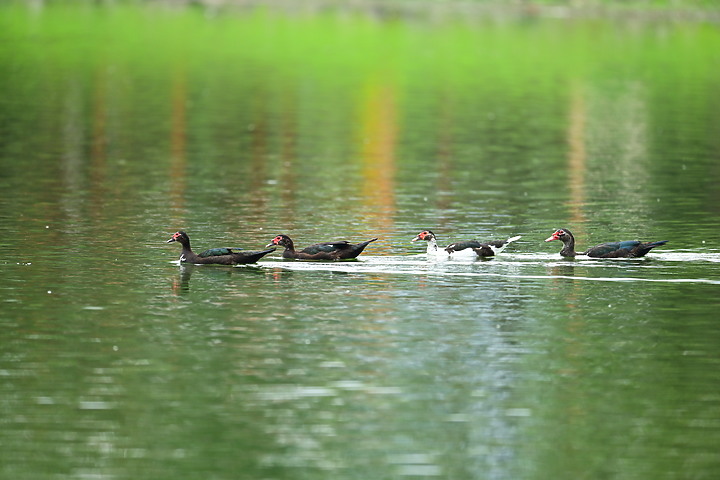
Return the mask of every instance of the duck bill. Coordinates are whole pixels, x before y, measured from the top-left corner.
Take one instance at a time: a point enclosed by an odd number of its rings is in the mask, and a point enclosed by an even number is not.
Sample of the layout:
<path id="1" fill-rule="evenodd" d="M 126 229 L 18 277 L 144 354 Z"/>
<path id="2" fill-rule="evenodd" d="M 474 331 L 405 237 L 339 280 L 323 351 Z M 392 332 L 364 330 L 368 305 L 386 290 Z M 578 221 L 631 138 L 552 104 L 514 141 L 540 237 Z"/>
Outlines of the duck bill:
<path id="1" fill-rule="evenodd" d="M 168 242 L 165 243 L 171 243 L 176 242 L 176 239 L 174 238 L 172 238 L 166 241 Z"/>
<path id="2" fill-rule="evenodd" d="M 420 240 L 422 240 L 420 236 L 419 235 L 417 236 L 410 241 L 414 242 Z"/>
<path id="3" fill-rule="evenodd" d="M 276 247 L 276 244 L 272 242 L 271 242 L 265 246 L 265 248 Z"/>
<path id="4" fill-rule="evenodd" d="M 546 239 L 545 238 L 545 242 L 549 242 L 552 241 L 557 240 L 560 238 L 554 234 L 552 235 Z"/>

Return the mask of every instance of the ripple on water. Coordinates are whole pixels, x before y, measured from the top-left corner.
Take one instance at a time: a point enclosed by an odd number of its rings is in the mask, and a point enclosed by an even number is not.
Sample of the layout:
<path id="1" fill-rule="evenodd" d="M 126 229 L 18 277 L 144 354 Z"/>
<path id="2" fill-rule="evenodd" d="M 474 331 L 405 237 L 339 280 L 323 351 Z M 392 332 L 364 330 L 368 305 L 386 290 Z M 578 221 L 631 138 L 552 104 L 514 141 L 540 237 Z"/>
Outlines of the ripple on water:
<path id="1" fill-rule="evenodd" d="M 720 284 L 720 279 L 697 276 L 698 271 L 694 269 L 691 276 L 686 270 L 677 270 L 678 265 L 701 266 L 707 262 L 720 263 L 720 253 L 710 252 L 668 252 L 641 258 L 604 259 L 586 258 L 564 259 L 555 254 L 533 253 L 502 255 L 489 260 L 457 259 L 427 259 L 424 254 L 407 256 L 367 256 L 352 262 L 299 262 L 275 261 L 263 263 L 263 267 L 295 271 L 320 271 L 350 273 L 406 275 L 428 275 L 444 277 L 508 278 L 530 280 L 557 279 L 570 278 L 577 281 L 608 282 L 638 282 Z M 553 273 L 554 268 L 568 268 L 571 274 Z M 608 271 L 606 275 L 590 275 L 591 271 Z M 632 271 L 635 275 L 627 276 Z M 649 275 L 641 275 L 644 271 Z"/>

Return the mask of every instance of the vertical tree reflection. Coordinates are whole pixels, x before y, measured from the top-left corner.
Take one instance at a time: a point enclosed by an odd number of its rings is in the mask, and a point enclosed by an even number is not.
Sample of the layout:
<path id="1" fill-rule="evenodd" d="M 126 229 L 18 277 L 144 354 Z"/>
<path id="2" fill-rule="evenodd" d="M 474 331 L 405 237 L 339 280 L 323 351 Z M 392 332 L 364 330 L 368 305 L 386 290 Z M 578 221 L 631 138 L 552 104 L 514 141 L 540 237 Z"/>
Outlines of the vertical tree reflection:
<path id="1" fill-rule="evenodd" d="M 360 139 L 362 143 L 360 151 L 362 166 L 362 199 L 366 207 L 366 215 L 370 227 L 380 236 L 384 234 L 389 235 L 393 232 L 395 208 L 395 192 L 396 155 L 398 131 L 397 92 L 394 86 L 386 83 L 370 82 L 366 87 L 362 99 Z"/>

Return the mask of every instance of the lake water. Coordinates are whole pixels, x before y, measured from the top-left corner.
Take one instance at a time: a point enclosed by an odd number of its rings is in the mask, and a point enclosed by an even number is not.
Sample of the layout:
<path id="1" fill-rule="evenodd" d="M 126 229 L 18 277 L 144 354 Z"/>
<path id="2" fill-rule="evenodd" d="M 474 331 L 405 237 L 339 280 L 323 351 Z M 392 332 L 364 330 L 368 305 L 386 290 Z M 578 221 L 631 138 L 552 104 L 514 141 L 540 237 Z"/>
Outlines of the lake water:
<path id="1" fill-rule="evenodd" d="M 413 478 L 482 479 L 715 478 L 720 467 L 720 139 L 720 36 L 716 25 L 688 21 L 548 18 L 544 16 L 385 16 L 343 12 L 206 11 L 141 7 L 46 7 L 34 10 L 5 6 L 0 7 L 0 331 L 0 478 L 17 479 L 278 479 Z M 356 262 L 284 262 L 277 251 L 254 266 L 180 266 L 178 245 L 164 243 L 178 229 L 187 230 L 197 251 L 224 245 L 258 250 L 280 232 L 292 236 L 298 246 L 340 238 L 356 241 L 379 237 Z M 615 239 L 670 240 L 644 258 L 626 260 L 562 259 L 559 242 L 542 242 L 558 227 L 572 228 L 580 248 Z M 489 260 L 432 260 L 412 238 L 423 229 L 435 230 L 441 244 L 464 238 L 499 239 L 523 235 L 500 256 Z"/>

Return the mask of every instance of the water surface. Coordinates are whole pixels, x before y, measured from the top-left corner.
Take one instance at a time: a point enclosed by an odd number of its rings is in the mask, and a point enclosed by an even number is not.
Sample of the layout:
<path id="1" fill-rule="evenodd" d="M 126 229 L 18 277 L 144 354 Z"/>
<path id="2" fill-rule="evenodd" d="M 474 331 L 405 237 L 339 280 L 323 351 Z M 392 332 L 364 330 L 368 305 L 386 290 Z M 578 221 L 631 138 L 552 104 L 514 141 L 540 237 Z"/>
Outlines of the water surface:
<path id="1" fill-rule="evenodd" d="M 303 15 L 116 7 L 54 8 L 30 11 L 4 6 L 0 22 L 0 244 L 1 248 L 0 437 L 2 478 L 449 478 L 713 478 L 720 466 L 719 246 L 717 104 L 720 40 L 716 28 L 702 23 L 521 18 L 371 18 L 360 15 Z M 178 228 L 188 231 L 196 250 L 226 245 L 258 250 L 279 233 L 290 234 L 299 246 L 325 240 L 378 238 L 356 262 L 284 262 L 276 252 L 255 266 L 179 266 L 177 245 L 164 243 Z M 542 242 L 557 227 L 572 228 L 580 248 L 615 239 L 670 240 L 641 260 L 561 259 L 558 242 Z M 429 259 L 413 236 L 429 227 L 443 243 L 465 238 L 500 239 L 522 234 L 502 255 L 489 260 Z"/>

